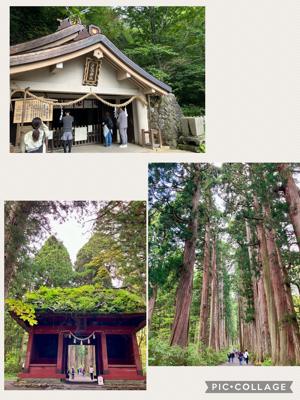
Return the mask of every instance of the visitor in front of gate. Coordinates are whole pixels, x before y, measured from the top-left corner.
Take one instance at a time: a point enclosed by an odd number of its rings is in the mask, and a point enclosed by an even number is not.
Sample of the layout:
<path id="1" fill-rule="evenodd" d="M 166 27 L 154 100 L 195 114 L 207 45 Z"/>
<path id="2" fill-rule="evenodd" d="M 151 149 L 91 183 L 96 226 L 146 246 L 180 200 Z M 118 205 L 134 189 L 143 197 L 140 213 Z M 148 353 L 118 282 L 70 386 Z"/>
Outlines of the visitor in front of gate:
<path id="1" fill-rule="evenodd" d="M 126 148 L 127 146 L 127 137 L 128 119 L 127 114 L 125 110 L 125 107 L 121 107 L 120 111 L 119 112 L 118 118 L 117 120 L 120 134 L 121 142 L 120 148 Z"/>
<path id="2" fill-rule="evenodd" d="M 40 117 L 35 117 L 32 121 L 32 125 L 33 129 L 25 134 L 24 139 L 24 149 L 26 153 L 47 153 L 48 143 L 49 129 L 47 125 L 43 123 Z"/>
<path id="3" fill-rule="evenodd" d="M 249 354 L 247 350 L 248 349 L 246 349 L 243 355 L 244 358 L 247 365 L 248 365 L 249 359 Z"/>
<path id="4" fill-rule="evenodd" d="M 93 366 L 90 366 L 89 369 L 90 376 L 91 380 L 94 380 L 94 370 Z"/>
<path id="5" fill-rule="evenodd" d="M 105 145 L 106 147 L 110 147 L 112 144 L 113 125 L 113 121 L 112 120 L 109 112 L 107 112 L 106 111 L 104 120 L 102 124 L 103 126 L 103 133 L 105 141 Z"/>
<path id="6" fill-rule="evenodd" d="M 73 366 L 71 369 L 71 374 L 73 380 L 75 376 L 75 369 Z"/>
<path id="7" fill-rule="evenodd" d="M 70 115 L 70 111 L 65 111 L 65 115 L 62 119 L 63 127 L 63 134 L 61 138 L 63 142 L 64 153 L 67 153 L 67 146 L 69 150 L 68 152 L 71 153 L 72 143 L 73 139 L 73 135 L 72 130 L 73 132 L 73 127 L 74 117 Z"/>

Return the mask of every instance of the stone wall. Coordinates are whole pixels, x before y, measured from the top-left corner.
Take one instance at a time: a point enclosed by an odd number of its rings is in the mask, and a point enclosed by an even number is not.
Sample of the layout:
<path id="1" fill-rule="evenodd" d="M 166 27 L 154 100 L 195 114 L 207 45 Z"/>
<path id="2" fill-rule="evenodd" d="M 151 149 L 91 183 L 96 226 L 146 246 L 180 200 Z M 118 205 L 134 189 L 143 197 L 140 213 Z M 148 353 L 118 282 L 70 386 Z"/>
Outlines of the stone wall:
<path id="1" fill-rule="evenodd" d="M 151 97 L 150 125 L 152 129 L 161 129 L 163 144 L 171 147 L 176 148 L 178 143 L 178 139 L 181 135 L 182 128 L 181 127 L 181 119 L 183 118 L 183 114 L 174 94 L 170 94 L 159 97 Z"/>

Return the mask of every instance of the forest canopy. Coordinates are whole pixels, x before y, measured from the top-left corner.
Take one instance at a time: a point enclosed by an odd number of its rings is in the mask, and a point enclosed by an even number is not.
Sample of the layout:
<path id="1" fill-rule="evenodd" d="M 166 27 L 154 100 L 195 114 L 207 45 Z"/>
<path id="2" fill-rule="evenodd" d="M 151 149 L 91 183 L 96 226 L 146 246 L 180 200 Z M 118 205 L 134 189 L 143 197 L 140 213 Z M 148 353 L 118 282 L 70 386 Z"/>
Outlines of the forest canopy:
<path id="1" fill-rule="evenodd" d="M 249 352 L 251 365 L 300 365 L 299 309 L 300 299 L 300 169 L 298 164 L 247 163 L 243 164 L 204 164 L 151 164 L 149 170 L 149 322 L 150 327 L 149 350 L 149 364 L 154 365 L 217 365 L 226 364 L 228 352 L 241 353 Z"/>
<path id="2" fill-rule="evenodd" d="M 58 25 L 58 19 L 70 18 L 74 22 L 81 22 L 86 25 L 92 24 L 100 27 L 102 32 L 123 52 L 152 75 L 170 85 L 185 115 L 204 115 L 205 107 L 205 7 L 156 7 L 152 6 L 126 7 L 46 7 L 10 7 L 10 41 L 12 45 L 31 40 L 55 32 Z"/>

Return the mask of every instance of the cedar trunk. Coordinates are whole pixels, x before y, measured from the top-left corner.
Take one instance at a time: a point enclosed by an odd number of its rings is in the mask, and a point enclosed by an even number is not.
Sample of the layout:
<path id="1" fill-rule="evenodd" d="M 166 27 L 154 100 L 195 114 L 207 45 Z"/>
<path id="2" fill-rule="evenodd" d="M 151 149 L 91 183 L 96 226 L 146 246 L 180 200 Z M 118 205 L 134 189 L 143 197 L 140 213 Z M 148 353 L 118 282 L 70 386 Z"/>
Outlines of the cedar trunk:
<path id="1" fill-rule="evenodd" d="M 300 251 L 300 199 L 299 190 L 295 182 L 287 164 L 279 164 L 278 168 L 280 172 L 284 179 L 284 183 L 283 185 L 285 197 L 287 203 L 289 207 L 289 214 L 291 222 L 292 223 L 296 238 L 299 249 Z"/>
<path id="2" fill-rule="evenodd" d="M 212 245 L 212 268 L 211 291 L 210 314 L 210 322 L 209 343 L 209 347 L 219 351 L 219 313 L 218 290 L 217 270 L 216 253 L 216 242 L 214 238 Z"/>
<path id="3" fill-rule="evenodd" d="M 268 222 L 266 230 L 267 248 L 269 254 L 271 282 L 272 282 L 274 297 L 277 315 L 279 331 L 279 359 L 278 361 L 280 365 L 289 365 L 295 358 L 292 333 L 287 322 L 287 318 L 289 313 L 287 303 L 282 271 L 281 270 L 281 263 L 279 259 L 279 251 L 278 251 L 275 239 L 275 232 L 271 225 L 271 211 L 269 205 L 264 205 L 264 211 Z"/>
<path id="4" fill-rule="evenodd" d="M 199 342 L 205 344 L 203 345 L 208 346 L 209 342 L 208 318 L 209 316 L 209 289 L 210 281 L 209 283 L 210 275 L 210 226 L 209 221 L 206 225 L 204 247 L 203 273 L 201 296 L 200 315 L 199 319 L 200 323 Z"/>
<path id="5" fill-rule="evenodd" d="M 152 294 L 149 300 L 148 305 L 148 329 L 150 329 L 154 309 L 157 296 L 157 285 L 156 285 L 152 287 Z"/>
<path id="6" fill-rule="evenodd" d="M 191 301 L 192 301 L 192 291 L 196 244 L 198 233 L 198 215 L 200 195 L 200 178 L 199 174 L 200 166 L 199 164 L 194 164 L 194 173 L 195 175 L 193 179 L 194 186 L 192 198 L 192 210 L 188 228 L 190 237 L 185 242 L 183 258 L 183 264 L 180 273 L 179 283 L 176 295 L 176 304 L 175 315 L 172 328 L 170 343 L 173 346 L 178 345 L 182 347 L 186 347 L 188 343 L 189 321 Z"/>
<path id="7" fill-rule="evenodd" d="M 262 263 L 263 273 L 263 281 L 266 298 L 268 322 L 270 334 L 271 348 L 271 357 L 274 364 L 277 365 L 278 363 L 279 349 L 278 324 L 273 288 L 271 278 L 270 263 L 267 245 L 265 230 L 263 223 L 259 221 L 256 226 L 257 232 L 257 236 L 259 240 L 259 244 L 260 258 Z M 257 213 L 259 214 L 260 209 L 258 201 L 254 195 L 254 207 Z"/>

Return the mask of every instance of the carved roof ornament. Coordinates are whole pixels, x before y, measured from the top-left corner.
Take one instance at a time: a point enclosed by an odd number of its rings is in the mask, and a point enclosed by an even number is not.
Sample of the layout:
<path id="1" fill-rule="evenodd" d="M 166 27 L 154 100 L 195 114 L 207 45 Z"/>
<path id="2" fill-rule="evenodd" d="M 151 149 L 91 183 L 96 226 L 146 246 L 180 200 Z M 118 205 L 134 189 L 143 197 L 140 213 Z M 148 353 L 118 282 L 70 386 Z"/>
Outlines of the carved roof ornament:
<path id="1" fill-rule="evenodd" d="M 58 19 L 56 20 L 60 23 L 57 30 L 59 31 L 60 30 L 64 29 L 73 25 L 70 19 L 71 18 L 66 18 L 64 19 Z"/>

